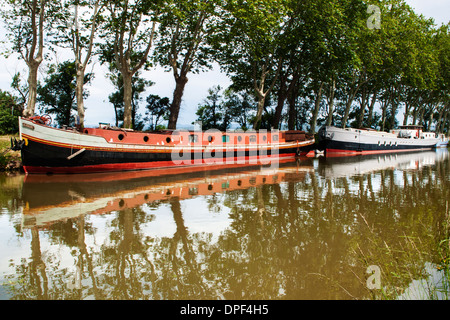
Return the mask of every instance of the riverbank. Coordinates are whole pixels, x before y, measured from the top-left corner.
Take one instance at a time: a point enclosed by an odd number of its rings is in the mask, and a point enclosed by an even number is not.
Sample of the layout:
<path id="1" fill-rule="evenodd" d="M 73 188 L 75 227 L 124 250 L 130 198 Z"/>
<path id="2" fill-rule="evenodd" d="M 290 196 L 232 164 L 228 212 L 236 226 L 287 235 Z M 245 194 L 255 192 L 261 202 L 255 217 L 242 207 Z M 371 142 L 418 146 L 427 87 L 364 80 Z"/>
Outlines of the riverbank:
<path id="1" fill-rule="evenodd" d="M 21 170 L 22 165 L 21 160 L 21 156 L 19 151 L 12 151 L 10 148 L 11 144 L 9 139 L 18 137 L 11 135 L 4 135 L 0 137 L 0 172 L 16 172 Z"/>

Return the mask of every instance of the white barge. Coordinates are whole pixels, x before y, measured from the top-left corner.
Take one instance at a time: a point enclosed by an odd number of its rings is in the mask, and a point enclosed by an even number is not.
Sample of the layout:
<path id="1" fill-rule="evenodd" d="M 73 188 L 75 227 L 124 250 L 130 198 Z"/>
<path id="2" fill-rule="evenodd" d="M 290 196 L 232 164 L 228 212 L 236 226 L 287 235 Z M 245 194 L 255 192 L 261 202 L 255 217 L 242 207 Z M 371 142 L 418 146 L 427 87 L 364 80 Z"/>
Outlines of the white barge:
<path id="1" fill-rule="evenodd" d="M 325 151 L 326 155 L 361 154 L 370 154 L 409 151 L 431 150 L 436 147 L 439 140 L 433 132 L 424 132 L 422 126 L 414 125 L 403 126 L 389 132 L 383 132 L 372 129 L 339 128 L 331 126 L 325 126 L 320 129 L 318 133 L 319 134 L 320 148 Z"/>

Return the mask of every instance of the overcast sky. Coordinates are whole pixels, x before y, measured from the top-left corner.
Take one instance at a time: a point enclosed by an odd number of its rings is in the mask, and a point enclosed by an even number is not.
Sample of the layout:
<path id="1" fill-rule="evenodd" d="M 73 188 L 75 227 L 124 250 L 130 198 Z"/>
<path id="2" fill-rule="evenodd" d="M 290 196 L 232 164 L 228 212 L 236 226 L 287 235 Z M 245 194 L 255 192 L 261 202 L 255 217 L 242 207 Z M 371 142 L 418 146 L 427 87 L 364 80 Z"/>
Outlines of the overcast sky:
<path id="1" fill-rule="evenodd" d="M 96 126 L 100 122 L 104 122 L 115 123 L 113 106 L 108 101 L 108 96 L 114 89 L 109 81 L 105 80 L 106 68 L 96 63 L 89 66 L 89 71 L 95 68 L 95 79 L 87 88 L 90 94 L 89 98 L 85 101 L 86 111 L 86 126 Z M 230 83 L 227 77 L 219 72 L 218 67 L 215 70 L 194 75 L 190 74 L 185 90 L 178 123 L 179 126 L 188 126 L 196 119 L 195 112 L 196 108 L 206 97 L 208 89 L 216 85 L 227 87 Z M 434 18 L 437 25 L 449 22 L 450 0 L 406 0 L 407 3 L 413 7 L 418 14 L 422 14 L 426 17 Z M 143 95 L 144 99 L 150 94 L 156 94 L 162 97 L 169 97 L 171 100 L 174 87 L 174 81 L 172 73 L 158 69 L 143 73 L 143 76 L 155 82 Z M 27 71 L 23 66 L 22 62 L 14 58 L 6 59 L 0 56 L 0 89 L 7 91 L 11 91 L 10 85 L 12 77 L 16 72 L 20 72 L 25 83 Z M 4 51 L 4 37 L 0 35 L 0 50 Z M 140 105 L 140 112 L 144 112 L 145 100 Z M 65 57 L 58 57 L 58 60 L 63 61 Z"/>

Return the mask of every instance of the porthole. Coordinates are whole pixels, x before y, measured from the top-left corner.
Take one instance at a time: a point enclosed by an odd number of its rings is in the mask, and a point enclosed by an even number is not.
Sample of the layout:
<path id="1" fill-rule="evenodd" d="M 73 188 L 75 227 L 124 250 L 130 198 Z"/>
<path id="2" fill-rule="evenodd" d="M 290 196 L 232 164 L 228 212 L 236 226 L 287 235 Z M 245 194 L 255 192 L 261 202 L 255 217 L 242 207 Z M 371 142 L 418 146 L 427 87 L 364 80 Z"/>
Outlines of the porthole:
<path id="1" fill-rule="evenodd" d="M 278 135 L 275 135 L 272 137 L 273 141 L 278 141 Z"/>
<path id="2" fill-rule="evenodd" d="M 86 128 L 84 131 L 85 134 L 88 134 L 88 130 Z"/>
<path id="3" fill-rule="evenodd" d="M 148 136 L 144 136 L 143 138 L 144 142 L 148 142 L 149 141 L 149 137 Z"/>
<path id="4" fill-rule="evenodd" d="M 266 141 L 267 138 L 265 137 L 267 136 L 263 136 L 263 141 Z"/>
<path id="5" fill-rule="evenodd" d="M 215 139 L 214 138 L 213 136 L 208 136 L 207 140 L 209 141 L 207 142 L 211 142 Z"/>
<path id="6" fill-rule="evenodd" d="M 242 137 L 240 136 L 237 137 L 239 143 L 240 142 L 242 141 Z"/>
<path id="7" fill-rule="evenodd" d="M 256 135 L 250 135 L 249 141 L 252 142 L 256 142 Z"/>
<path id="8" fill-rule="evenodd" d="M 171 138 L 169 137 L 167 137 L 166 140 L 167 143 L 170 143 L 171 142 Z"/>
<path id="9" fill-rule="evenodd" d="M 214 188 L 213 187 L 210 183 L 208 186 L 208 190 L 210 191 Z"/>
<path id="10" fill-rule="evenodd" d="M 123 134 L 119 134 L 118 137 L 119 140 L 123 140 L 124 139 L 124 135 Z"/>

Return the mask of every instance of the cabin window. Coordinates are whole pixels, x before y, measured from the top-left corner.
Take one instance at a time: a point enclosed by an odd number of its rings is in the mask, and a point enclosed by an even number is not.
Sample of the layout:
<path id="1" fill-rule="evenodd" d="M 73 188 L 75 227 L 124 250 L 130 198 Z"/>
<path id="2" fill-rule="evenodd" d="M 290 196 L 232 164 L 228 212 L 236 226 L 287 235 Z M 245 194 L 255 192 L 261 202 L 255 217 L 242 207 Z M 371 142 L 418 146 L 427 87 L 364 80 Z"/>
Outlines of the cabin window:
<path id="1" fill-rule="evenodd" d="M 188 194 L 191 195 L 198 195 L 198 188 L 194 187 L 190 188 L 189 189 Z"/>
<path id="2" fill-rule="evenodd" d="M 241 186 L 242 185 L 242 181 L 240 180 L 238 180 L 237 183 L 238 186 Z"/>
<path id="3" fill-rule="evenodd" d="M 208 190 L 211 191 L 213 189 L 213 185 L 209 184 L 208 186 Z"/>
<path id="4" fill-rule="evenodd" d="M 240 136 L 237 137 L 239 143 L 240 142 L 242 141 L 242 137 Z"/>
<path id="5" fill-rule="evenodd" d="M 226 182 L 222 183 L 222 189 L 228 189 L 229 187 L 229 182 Z"/>
<path id="6" fill-rule="evenodd" d="M 149 141 L 149 137 L 148 136 L 144 136 L 143 138 L 144 142 L 148 142 Z"/>
<path id="7" fill-rule="evenodd" d="M 214 138 L 213 136 L 208 136 L 207 140 L 209 141 L 207 142 L 211 142 L 215 139 Z"/>
<path id="8" fill-rule="evenodd" d="M 119 140 L 123 140 L 124 139 L 124 135 L 123 134 L 119 134 L 118 137 Z"/>
<path id="9" fill-rule="evenodd" d="M 263 141 L 266 141 L 267 138 L 265 137 L 267 136 L 263 136 Z"/>
<path id="10" fill-rule="evenodd" d="M 278 141 L 278 135 L 273 135 L 272 138 L 273 141 Z"/>
<path id="11" fill-rule="evenodd" d="M 222 142 L 224 142 L 225 143 L 230 141 L 230 137 L 227 135 L 223 135 L 222 138 Z"/>
<path id="12" fill-rule="evenodd" d="M 198 135 L 190 135 L 189 138 L 189 142 L 194 142 L 192 143 L 198 142 Z"/>
<path id="13" fill-rule="evenodd" d="M 171 142 L 171 138 L 169 137 L 167 137 L 166 140 L 167 143 L 170 143 Z"/>
<path id="14" fill-rule="evenodd" d="M 256 142 L 256 135 L 250 135 L 249 141 L 252 142 Z"/>

